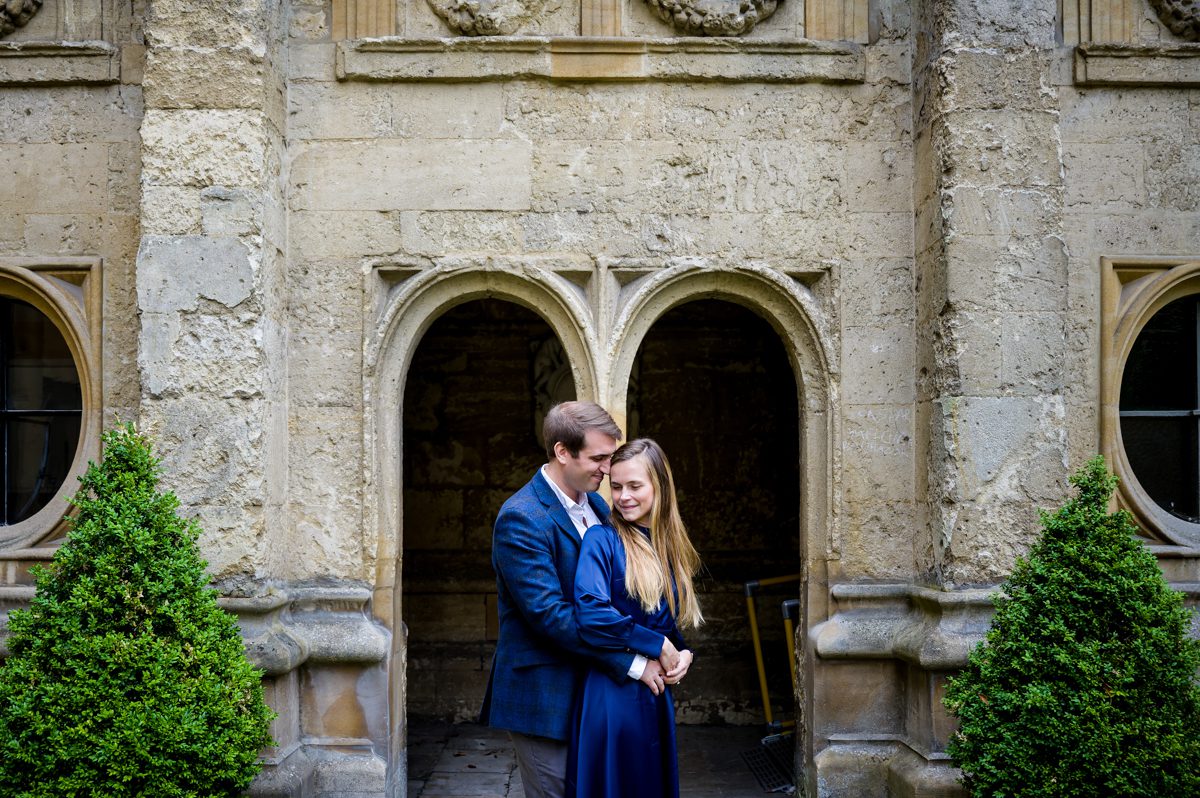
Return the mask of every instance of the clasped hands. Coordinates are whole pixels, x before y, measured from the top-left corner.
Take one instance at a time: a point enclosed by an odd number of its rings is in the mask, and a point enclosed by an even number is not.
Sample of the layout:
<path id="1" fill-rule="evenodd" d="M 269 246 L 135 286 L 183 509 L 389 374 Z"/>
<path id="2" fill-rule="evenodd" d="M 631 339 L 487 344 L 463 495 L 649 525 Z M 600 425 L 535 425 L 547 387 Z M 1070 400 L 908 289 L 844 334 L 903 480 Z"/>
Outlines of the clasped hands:
<path id="1" fill-rule="evenodd" d="M 682 651 L 677 650 L 669 639 L 664 639 L 663 647 L 658 659 L 648 661 L 640 681 L 647 685 L 655 696 L 660 695 L 667 685 L 678 684 L 686 674 L 693 659 L 692 651 L 686 649 Z"/>

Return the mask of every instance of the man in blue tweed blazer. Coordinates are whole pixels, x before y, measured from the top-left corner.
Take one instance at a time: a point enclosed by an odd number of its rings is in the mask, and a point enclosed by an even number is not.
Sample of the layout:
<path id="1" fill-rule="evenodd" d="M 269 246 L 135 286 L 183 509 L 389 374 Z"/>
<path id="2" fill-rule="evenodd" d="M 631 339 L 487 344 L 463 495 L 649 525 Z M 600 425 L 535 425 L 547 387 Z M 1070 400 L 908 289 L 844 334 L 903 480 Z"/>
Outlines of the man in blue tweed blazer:
<path id="1" fill-rule="evenodd" d="M 499 636 L 480 722 L 510 731 L 527 798 L 559 798 L 563 795 L 570 719 L 575 692 L 586 666 L 591 664 L 618 678 L 638 678 L 657 694 L 662 688 L 661 665 L 630 652 L 601 650 L 588 646 L 578 636 L 573 603 L 575 573 L 582 537 L 588 528 L 607 519 L 609 508 L 597 490 L 608 472 L 611 456 L 623 434 L 606 410 L 591 402 L 564 402 L 549 410 L 543 427 L 548 461 L 530 481 L 503 504 L 494 526 L 492 561 L 497 575 Z"/>

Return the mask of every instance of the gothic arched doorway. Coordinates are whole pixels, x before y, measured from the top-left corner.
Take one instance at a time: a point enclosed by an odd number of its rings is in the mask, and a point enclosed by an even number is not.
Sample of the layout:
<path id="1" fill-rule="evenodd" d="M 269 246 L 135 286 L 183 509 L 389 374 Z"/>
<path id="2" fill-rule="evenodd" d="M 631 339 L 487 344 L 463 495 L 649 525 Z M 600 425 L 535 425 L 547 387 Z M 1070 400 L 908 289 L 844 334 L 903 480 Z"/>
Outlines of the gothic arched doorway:
<path id="1" fill-rule="evenodd" d="M 779 335 L 763 318 L 736 303 L 701 298 L 677 306 L 656 320 L 642 341 L 633 366 L 627 396 L 629 437 L 654 437 L 667 452 L 676 478 L 681 512 L 705 565 L 700 587 L 707 624 L 688 638 L 697 651 L 697 668 L 677 694 L 680 722 L 758 724 L 765 718 L 747 612 L 745 582 L 800 573 L 801 569 L 800 475 L 798 390 L 790 361 Z M 757 592 L 758 622 L 774 720 L 794 718 L 795 704 L 780 602 L 799 596 L 799 583 L 790 581 Z"/>
<path id="2" fill-rule="evenodd" d="M 481 298 L 458 305 L 437 318 L 420 340 L 407 374 L 403 405 L 403 490 L 402 619 L 407 630 L 407 714 L 410 720 L 474 721 L 484 696 L 495 639 L 495 578 L 490 561 L 492 524 L 503 501 L 525 483 L 546 459 L 539 438 L 542 415 L 552 403 L 576 397 L 571 368 L 551 327 L 536 313 L 512 302 Z"/>

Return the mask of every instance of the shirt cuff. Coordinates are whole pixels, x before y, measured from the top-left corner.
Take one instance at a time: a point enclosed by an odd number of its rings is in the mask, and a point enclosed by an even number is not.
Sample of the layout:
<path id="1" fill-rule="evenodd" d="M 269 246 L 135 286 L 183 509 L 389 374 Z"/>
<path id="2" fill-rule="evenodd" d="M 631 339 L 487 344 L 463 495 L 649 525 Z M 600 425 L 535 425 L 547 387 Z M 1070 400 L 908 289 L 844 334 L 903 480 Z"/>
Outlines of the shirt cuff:
<path id="1" fill-rule="evenodd" d="M 635 680 L 639 680 L 643 674 L 648 662 L 648 658 L 640 654 L 635 655 L 628 672 L 628 677 Z"/>

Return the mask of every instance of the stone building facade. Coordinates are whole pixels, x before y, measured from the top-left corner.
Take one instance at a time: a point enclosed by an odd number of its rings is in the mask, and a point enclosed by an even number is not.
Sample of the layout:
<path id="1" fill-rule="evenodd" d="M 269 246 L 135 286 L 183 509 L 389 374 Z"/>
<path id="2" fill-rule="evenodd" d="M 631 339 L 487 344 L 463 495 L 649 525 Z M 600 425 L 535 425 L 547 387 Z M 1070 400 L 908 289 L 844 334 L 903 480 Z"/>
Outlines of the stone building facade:
<path id="1" fill-rule="evenodd" d="M 1171 581 L 1196 584 L 1200 521 L 1162 471 L 1196 473 L 1190 409 L 1129 393 L 1131 384 L 1195 383 L 1196 347 L 1159 360 L 1152 342 L 1179 332 L 1163 320 L 1200 294 L 1200 62 L 1195 11 L 1183 0 L 337 0 L 15 0 L 0 10 L 0 308 L 19 324 L 50 324 L 62 340 L 37 352 L 0 350 L 6 373 L 41 367 L 44 387 L 75 377 L 57 433 L 44 404 L 5 416 L 5 517 L 0 529 L 0 610 L 29 601 L 28 565 L 52 556 L 65 496 L 111 422 L 134 419 L 157 439 L 168 485 L 204 526 L 203 551 L 280 714 L 255 795 L 404 795 L 408 717 L 470 718 L 483 691 L 494 633 L 488 530 L 497 506 L 538 464 L 537 421 L 552 401 L 575 396 L 603 402 L 629 432 L 662 439 L 680 472 L 684 509 L 708 565 L 695 685 L 680 693 L 681 722 L 762 723 L 765 704 L 795 724 L 809 794 L 827 796 L 952 794 L 942 688 L 988 623 L 989 595 L 1037 533 L 1037 509 L 1060 503 L 1070 471 L 1101 450 L 1124 479 L 1119 501 L 1134 512 Z M 760 698 L 747 628 L 744 582 L 779 578 L 760 603 L 771 686 Z M 793 650 L 776 621 L 782 598 L 799 600 Z M 6 413 L 20 397 L 7 381 Z"/>

